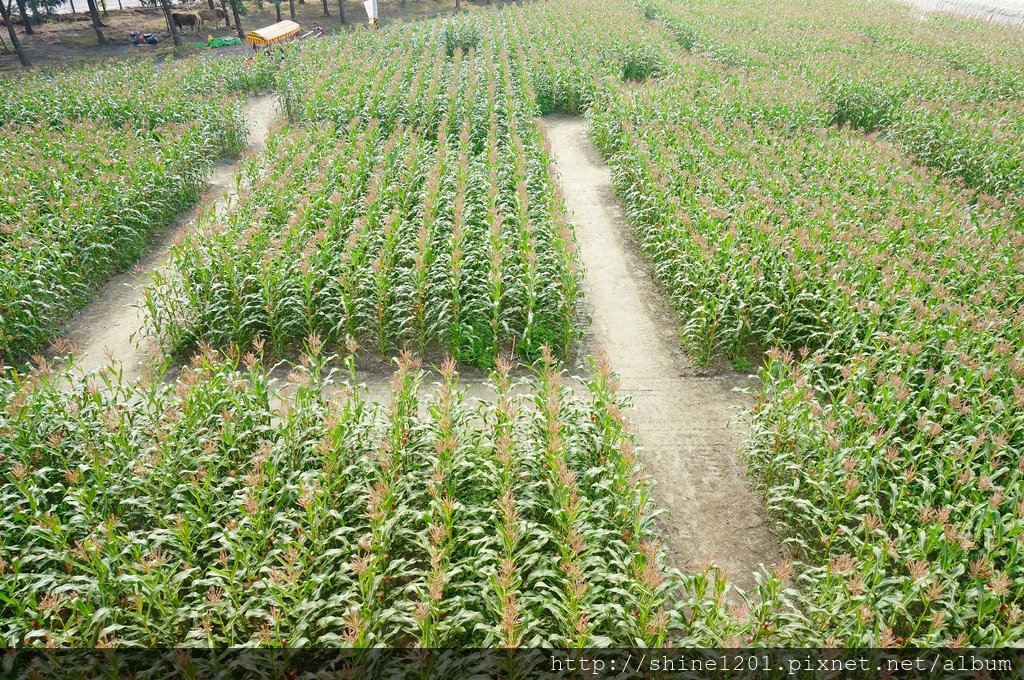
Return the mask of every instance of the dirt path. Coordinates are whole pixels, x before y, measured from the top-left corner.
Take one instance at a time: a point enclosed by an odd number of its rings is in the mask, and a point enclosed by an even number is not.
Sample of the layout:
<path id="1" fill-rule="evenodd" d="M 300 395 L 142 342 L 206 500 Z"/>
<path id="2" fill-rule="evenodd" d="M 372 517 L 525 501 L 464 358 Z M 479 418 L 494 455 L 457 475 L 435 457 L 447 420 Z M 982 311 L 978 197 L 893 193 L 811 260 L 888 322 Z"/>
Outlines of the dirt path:
<path id="1" fill-rule="evenodd" d="M 93 301 L 76 312 L 67 324 L 62 336 L 77 346 L 76 365 L 84 373 L 103 367 L 110 358 L 120 363 L 126 378 L 135 378 L 159 350 L 151 340 L 142 337 L 140 331 L 144 326 L 143 287 L 153 271 L 165 260 L 172 246 L 191 225 L 197 213 L 193 212 L 180 218 L 177 223 L 153 235 L 145 253 L 133 270 L 115 276 L 97 291 Z M 269 130 L 279 117 L 272 94 L 248 99 L 244 105 L 244 112 L 249 124 L 250 132 L 246 150 L 256 153 L 265 147 Z M 214 167 L 209 185 L 200 205 L 221 207 L 234 194 L 234 179 L 240 162 L 222 161 Z"/>
<path id="2" fill-rule="evenodd" d="M 761 563 L 772 564 L 779 560 L 779 544 L 763 522 L 760 502 L 751 489 L 736 448 L 743 431 L 730 423 L 748 404 L 747 396 L 734 390 L 744 385 L 744 378 L 736 373 L 700 369 L 681 352 L 673 313 L 631 243 L 628 228 L 613 192 L 610 172 L 585 134 L 585 122 L 580 118 L 548 117 L 543 122 L 575 227 L 581 255 L 587 270 L 585 291 L 592 308 L 591 340 L 595 350 L 603 348 L 620 377 L 622 391 L 634 400 L 631 418 L 649 475 L 656 481 L 655 500 L 666 512 L 660 521 L 673 565 L 689 570 L 709 560 L 726 570 L 738 586 L 752 585 L 751 575 Z"/>

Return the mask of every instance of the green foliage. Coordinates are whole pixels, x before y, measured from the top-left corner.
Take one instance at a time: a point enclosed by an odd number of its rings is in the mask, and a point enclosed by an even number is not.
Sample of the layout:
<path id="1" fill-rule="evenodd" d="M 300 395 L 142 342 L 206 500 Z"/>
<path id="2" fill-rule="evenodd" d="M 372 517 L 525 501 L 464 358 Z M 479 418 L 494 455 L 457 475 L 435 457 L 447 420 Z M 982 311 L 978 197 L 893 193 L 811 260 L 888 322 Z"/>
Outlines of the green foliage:
<path id="1" fill-rule="evenodd" d="M 652 0 L 639 0 L 636 4 L 641 11 L 645 19 L 649 20 L 653 20 L 657 19 L 659 12 L 659 6 Z"/>
<path id="2" fill-rule="evenodd" d="M 966 76 L 924 52 L 868 54 L 856 72 L 799 60 L 820 59 L 820 32 L 808 46 L 762 52 L 774 60 L 772 78 L 712 69 L 699 50 L 681 61 L 664 85 L 638 93 L 616 86 L 601 92 L 589 115 L 595 140 L 610 160 L 617 192 L 656 276 L 679 309 L 685 345 L 698 359 L 741 356 L 752 346 L 769 347 L 747 447 L 748 459 L 769 510 L 800 561 L 796 566 L 798 590 L 786 596 L 798 615 L 778 608 L 774 638 L 790 644 L 855 645 L 1014 645 L 1024 639 L 1020 546 L 1024 536 L 1021 499 L 1024 348 L 1024 231 L 1019 202 L 1019 106 L 1006 98 L 1013 81 L 974 63 Z M 705 9 L 705 30 L 717 39 L 741 40 L 755 13 L 760 32 L 775 34 L 754 7 L 742 21 Z M 768 83 L 784 82 L 790 93 L 770 102 Z M 912 160 L 930 165 L 964 184 L 948 182 Z"/>
<path id="3" fill-rule="evenodd" d="M 505 364 L 491 377 L 496 399 L 479 404 L 464 397 L 452 363 L 443 364 L 438 385 L 423 387 L 425 376 L 408 356 L 398 360 L 388 407 L 368 401 L 361 387 L 337 382 L 315 338 L 309 339 L 304 365 L 293 368 L 287 393 L 274 391 L 256 353 L 241 364 L 206 353 L 175 380 L 124 385 L 110 371 L 69 385 L 50 375 L 51 368 L 3 382 L 0 395 L 0 481 L 0 634 L 6 645 L 145 646 L 421 646 L 425 647 L 663 645 L 684 616 L 675 600 L 679 580 L 664 568 L 662 550 L 653 539 L 649 489 L 634 482 L 638 467 L 607 366 L 599 363 L 585 390 L 574 394 L 549 358 L 534 380 L 512 380 Z M 702 585 L 692 590 L 695 602 L 711 597 Z"/>
<path id="4" fill-rule="evenodd" d="M 640 9 L 646 19 L 664 26 L 672 36 L 677 44 L 688 52 L 698 53 L 705 57 L 728 66 L 751 66 L 756 62 L 741 50 L 723 41 L 716 40 L 712 35 L 681 14 L 674 11 L 670 4 L 664 5 L 656 0 L 634 0 L 634 4 Z"/>
<path id="5" fill-rule="evenodd" d="M 245 124 L 237 104 L 218 95 L 266 88 L 274 73 L 266 61 L 258 58 L 250 68 L 240 59 L 218 59 L 205 62 L 190 59 L 156 68 L 150 63 L 122 63 L 50 73 L 42 72 L 0 82 L 0 120 L 4 120 L 4 135 L 0 140 L 0 245 L 0 363 L 20 360 L 47 342 L 66 315 L 89 300 L 98 284 L 137 261 L 150 234 L 167 225 L 196 202 L 205 186 L 213 157 L 239 154 L 245 139 Z"/>
<path id="6" fill-rule="evenodd" d="M 452 58 L 458 49 L 465 53 L 472 49 L 479 49 L 482 38 L 481 30 L 473 20 L 462 18 L 464 19 L 454 19 L 446 21 L 442 27 L 440 39 L 445 53 L 448 58 Z"/>
<path id="7" fill-rule="evenodd" d="M 39 21 L 44 17 L 52 17 L 55 13 L 63 4 L 60 0 L 24 0 L 24 4 L 29 13 L 34 20 Z M 17 2 L 10 6 L 12 13 L 16 12 Z"/>
<path id="8" fill-rule="evenodd" d="M 691 69 L 716 64 L 727 67 L 714 75 L 723 84 L 739 81 L 742 87 L 723 93 L 715 83 L 709 86 L 717 107 L 745 98 L 759 103 L 755 108 L 745 104 L 722 112 L 738 120 L 760 121 L 763 101 L 794 96 L 825 110 L 791 117 L 791 126 L 847 125 L 869 132 L 879 132 L 906 149 L 920 161 L 976 189 L 1001 197 L 1007 193 L 1019 196 L 1019 163 L 1014 144 L 1024 117 L 1018 105 L 1024 95 L 1024 52 L 1016 31 L 940 18 L 920 19 L 889 3 L 871 3 L 870 10 L 857 2 L 816 2 L 784 9 L 777 0 L 756 0 L 746 3 L 633 0 L 652 26 L 664 26 L 691 57 L 678 60 L 684 82 L 693 91 L 708 86 L 706 74 L 694 82 Z"/>
<path id="9" fill-rule="evenodd" d="M 0 79 L 0 118 L 5 125 L 44 123 L 57 129 L 69 121 L 82 120 L 116 129 L 154 130 L 169 123 L 184 123 L 198 120 L 206 122 L 211 129 L 222 128 L 224 136 L 224 153 L 237 153 L 242 142 L 240 124 L 232 100 L 221 96 L 230 93 L 264 90 L 272 83 L 273 72 L 266 60 L 258 59 L 248 66 L 244 59 L 194 58 L 164 63 L 156 67 L 149 61 L 121 61 L 103 65 L 53 71 L 40 71 L 13 79 Z"/>
<path id="10" fill-rule="evenodd" d="M 920 162 L 936 168 L 952 179 L 958 179 L 968 186 L 995 197 L 1005 197 L 1019 201 L 1024 199 L 1024 128 L 1024 109 L 1018 101 L 1003 104 L 967 105 L 915 102 L 904 105 L 893 121 L 888 136 L 905 148 Z"/>
<path id="11" fill-rule="evenodd" d="M 901 96 L 892 90 L 879 87 L 871 83 L 855 83 L 840 79 L 830 84 L 826 97 L 830 101 L 833 112 L 832 124 L 847 125 L 862 129 L 868 132 L 874 131 L 888 124 L 899 107 Z"/>
<path id="12" fill-rule="evenodd" d="M 290 112 L 305 124 L 274 140 L 264 161 L 248 167 L 242 200 L 227 214 L 200 229 L 172 254 L 173 265 L 147 292 L 154 330 L 168 348 L 179 349 L 204 340 L 219 345 L 246 344 L 263 337 L 277 354 L 312 332 L 341 343 L 351 336 L 383 355 L 406 347 L 420 352 L 443 347 L 463 362 L 488 367 L 503 348 L 533 361 L 547 345 L 565 356 L 574 341 L 580 270 L 573 237 L 556 190 L 532 103 L 507 58 L 485 41 L 479 52 L 456 50 L 450 60 L 433 39 L 437 26 L 417 34 L 383 33 L 372 54 L 346 49 L 349 44 L 324 44 L 295 54 L 281 80 Z M 405 47 L 403 58 L 389 56 Z"/>
<path id="13" fill-rule="evenodd" d="M 652 46 L 640 41 L 631 41 L 621 46 L 620 51 L 620 57 L 622 61 L 622 80 L 627 81 L 642 81 L 652 78 L 657 78 L 664 72 L 661 56 Z"/>
<path id="14" fill-rule="evenodd" d="M 22 126 L 16 135 L 0 138 L 0 172 L 6 180 L 0 185 L 0 343 L 0 357 L 21 358 L 45 342 L 65 315 L 88 300 L 96 284 L 115 272 L 128 268 L 137 260 L 150 233 L 168 224 L 198 199 L 207 180 L 211 157 L 218 153 L 218 141 L 198 122 L 190 124 L 168 124 L 159 136 L 129 131 L 114 132 L 86 123 L 70 123 L 61 131 L 37 126 Z"/>
<path id="15" fill-rule="evenodd" d="M 81 180 L 90 200 L 66 199 L 67 213 L 92 225 L 97 205 L 126 213 L 104 176 L 140 173 L 139 186 L 171 186 L 149 220 L 173 213 L 208 155 L 238 146 L 231 112 L 183 105 L 170 87 L 194 94 L 276 85 L 293 126 L 272 139 L 267 155 L 246 164 L 239 198 L 223 215 L 206 214 L 146 294 L 152 327 L 169 348 L 264 346 L 276 356 L 306 340 L 308 353 L 285 394 L 274 393 L 255 353 L 244 369 L 204 350 L 180 380 L 128 386 L 107 374 L 67 387 L 41 373 L 7 378 L 0 415 L 0 530 L 0 627 L 10 644 L 28 643 L 513 645 L 686 644 L 1000 646 L 1024 641 L 1023 497 L 1024 243 L 1020 150 L 1024 48 L 1003 30 L 918 18 L 892 2 L 576 0 L 505 8 L 302 45 L 280 60 L 166 71 L 159 87 L 131 69 L 58 77 L 67 97 L 30 99 L 18 84 L 0 83 L 2 115 L 38 136 L 54 156 L 80 134 L 98 172 Z M 753 347 L 767 350 L 745 450 L 753 477 L 796 562 L 757 576 L 755 592 L 737 597 L 714 567 L 679 577 L 665 574 L 609 368 L 600 363 L 585 393 L 565 390 L 545 345 L 565 355 L 575 338 L 581 271 L 536 114 L 586 114 L 642 250 L 679 313 L 685 346 L 701 361 L 730 356 L 742 368 Z M 3 233 L 35 267 L 5 283 L 23 301 L 42 270 L 54 292 L 22 325 L 77 296 L 85 282 L 125 263 L 103 249 L 116 242 L 129 260 L 149 225 L 137 216 L 90 230 L 87 276 L 41 257 L 38 235 L 68 237 L 75 222 L 43 219 L 45 198 L 64 195 L 31 145 L 3 140 L 17 208 L 0 214 L 32 225 Z M 368 403 L 357 388 L 337 385 L 316 350 L 353 337 L 379 352 L 446 350 L 465 363 L 497 367 L 494 401 L 468 406 L 448 364 L 432 397 L 409 356 L 401 358 L 388 409 Z M 123 145 L 161 137 L 174 124 L 194 145 L 134 170 L 118 162 Z M 537 379 L 513 387 L 498 356 L 509 351 L 545 362 Z M 140 82 L 138 103 L 113 94 Z"/>

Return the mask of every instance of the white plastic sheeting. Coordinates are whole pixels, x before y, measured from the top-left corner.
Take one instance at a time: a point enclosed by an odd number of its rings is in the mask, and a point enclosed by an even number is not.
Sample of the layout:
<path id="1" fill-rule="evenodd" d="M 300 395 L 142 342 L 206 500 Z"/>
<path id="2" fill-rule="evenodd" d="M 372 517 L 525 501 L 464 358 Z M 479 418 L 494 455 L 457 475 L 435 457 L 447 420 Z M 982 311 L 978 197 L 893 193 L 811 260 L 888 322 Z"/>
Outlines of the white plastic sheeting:
<path id="1" fill-rule="evenodd" d="M 1024 0 L 906 0 L 909 4 L 928 12 L 943 12 L 962 17 L 976 19 L 998 24 L 1019 26 L 1024 28 Z"/>

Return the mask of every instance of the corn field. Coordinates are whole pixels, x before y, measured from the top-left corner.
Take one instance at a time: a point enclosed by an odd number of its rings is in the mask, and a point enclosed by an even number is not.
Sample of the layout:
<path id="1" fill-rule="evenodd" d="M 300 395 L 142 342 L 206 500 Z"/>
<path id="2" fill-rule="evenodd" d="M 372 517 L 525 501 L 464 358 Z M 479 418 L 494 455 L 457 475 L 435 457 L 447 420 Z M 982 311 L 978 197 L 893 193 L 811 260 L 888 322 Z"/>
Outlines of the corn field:
<path id="1" fill-rule="evenodd" d="M 231 98 L 216 101 L 217 96 L 260 91 L 272 85 L 276 64 L 271 60 L 258 61 L 251 67 L 236 59 L 170 61 L 156 66 L 146 61 L 124 61 L 96 67 L 34 72 L 18 78 L 0 80 L 0 119 L 7 124 L 26 124 L 43 123 L 58 129 L 71 121 L 87 121 L 118 129 L 152 130 L 169 123 L 183 123 L 195 120 L 210 121 L 212 129 L 220 128 L 225 136 L 222 142 L 226 153 L 233 148 L 240 133 L 232 116 Z"/>
<path id="2" fill-rule="evenodd" d="M 196 203 L 205 187 L 213 158 L 240 153 L 246 129 L 235 104 L 215 100 L 218 93 L 249 89 L 267 81 L 266 69 L 243 70 L 241 63 L 224 61 L 197 65 L 164 67 L 157 82 L 151 64 L 133 64 L 30 76 L 0 83 L 0 118 L 7 128 L 0 142 L 0 243 L 0 360 L 17 361 L 44 346 L 70 312 L 87 302 L 98 284 L 137 261 L 150 235 Z"/>
<path id="3" fill-rule="evenodd" d="M 334 343 L 353 338 L 383 354 L 400 347 L 423 351 L 440 345 L 462 362 L 490 367 L 502 348 L 532 359 L 547 345 L 565 355 L 573 344 L 580 274 L 574 240 L 552 180 L 543 141 L 529 103 L 493 52 L 455 49 L 450 59 L 440 46 L 430 54 L 408 54 L 392 63 L 394 71 L 365 69 L 360 59 L 335 55 L 332 50 L 301 55 L 289 76 L 307 84 L 309 73 L 341 73 L 352 82 L 306 86 L 305 125 L 275 139 L 262 167 L 258 162 L 246 170 L 247 189 L 229 216 L 214 221 L 174 252 L 174 270 L 157 281 L 148 298 L 156 333 L 172 348 L 201 341 L 245 346 L 259 337 L 276 353 L 313 332 Z"/>
<path id="4" fill-rule="evenodd" d="M 830 645 L 996 646 L 1018 644 L 1024 635 L 1021 547 L 1024 543 L 1024 500 L 1021 496 L 1024 350 L 1023 214 L 1019 181 L 1020 71 L 1024 49 L 957 51 L 908 29 L 857 24 L 791 42 L 777 48 L 744 40 L 748 30 L 766 38 L 757 10 L 728 3 L 663 3 L 639 8 L 670 29 L 687 53 L 661 87 L 640 93 L 619 86 L 605 90 L 590 111 L 594 139 L 607 157 L 639 242 L 679 313 L 684 345 L 705 363 L 723 355 L 739 361 L 768 347 L 754 408 L 747 460 L 786 541 L 801 558 L 789 603 L 801 611 L 799 620 L 779 620 L 779 640 Z M 886 50 L 848 70 L 843 62 L 862 53 L 865 39 Z M 787 71 L 781 97 L 763 89 L 769 69 Z M 834 7 L 817 15 L 799 8 L 800 20 L 832 22 Z"/>
<path id="5" fill-rule="evenodd" d="M 159 645 L 550 646 L 589 646 L 631 642 L 660 645 L 680 619 L 668 594 L 677 582 L 666 572 L 650 529 L 651 509 L 611 373 L 598 361 L 584 392 L 569 390 L 549 354 L 537 376 L 518 385 L 501 363 L 492 376 L 495 400 L 478 404 L 465 401 L 452 360 L 440 367 L 440 383 L 428 394 L 417 360 L 406 354 L 397 363 L 387 403 L 368 403 L 361 390 L 330 370 L 314 335 L 284 394 L 270 387 L 259 349 L 233 360 L 208 351 L 198 356 L 174 384 L 121 385 L 106 373 L 61 390 L 49 365 L 3 384 L 2 465 L 9 481 L 3 492 L 3 637 L 9 644 Z"/>
<path id="6" fill-rule="evenodd" d="M 59 131 L 35 125 L 21 127 L 19 135 L 0 139 L 0 170 L 6 179 L 0 189 L 0 219 L 4 248 L 0 257 L 0 318 L 4 319 L 0 339 L 0 356 L 20 357 L 44 344 L 67 313 L 87 301 L 96 285 L 114 272 L 130 267 L 137 260 L 153 227 L 170 223 L 180 212 L 194 204 L 202 193 L 216 148 L 214 141 L 197 124 L 172 124 L 163 129 L 165 139 L 155 139 L 146 133 L 112 131 L 87 123 L 73 123 Z"/>
<path id="7" fill-rule="evenodd" d="M 633 81 L 646 54 L 624 38 L 594 35 L 580 47 L 595 54 L 591 73 L 573 73 L 567 63 L 570 50 L 538 57 L 536 45 L 563 40 L 547 34 L 549 24 L 533 14 L 516 10 L 483 18 L 433 22 L 379 36 L 357 32 L 350 40 L 314 45 L 292 56 L 278 80 L 286 112 L 301 126 L 275 141 L 265 163 L 247 168 L 245 192 L 229 216 L 211 222 L 174 253 L 174 270 L 159 278 L 146 297 L 153 332 L 171 351 L 200 343 L 245 346 L 257 338 L 269 341 L 268 350 L 281 353 L 313 332 L 333 343 L 352 338 L 384 355 L 399 349 L 451 351 L 459 361 L 488 368 L 503 349 L 533 361 L 546 346 L 567 357 L 578 334 L 580 265 L 535 116 L 550 111 L 579 112 L 590 98 L 600 74 Z M 510 36 L 508 46 L 493 40 L 504 33 Z"/>
<path id="8" fill-rule="evenodd" d="M 1024 38 L 1018 30 L 917 13 L 887 0 L 787 3 L 771 0 L 572 0 L 504 6 L 302 43 L 248 69 L 230 60 L 174 63 L 154 82 L 150 66 L 115 66 L 0 83 L 0 117 L 19 133 L 0 139 L 1 353 L 8 361 L 37 349 L 106 276 L 135 262 L 149 234 L 197 202 L 213 157 L 237 153 L 245 137 L 237 109 L 196 99 L 273 88 L 289 122 L 239 171 L 237 196 L 222 210 L 204 212 L 144 291 L 147 328 L 175 368 L 132 383 L 112 369 L 78 379 L 44 356 L 0 378 L 0 633 L 8 645 L 560 647 L 669 645 L 1000 647 L 1024 643 Z M 681 573 L 668 566 L 647 479 L 612 364 L 598 355 L 583 379 L 570 378 L 587 336 L 585 269 L 540 116 L 584 115 L 636 245 L 677 317 L 680 344 L 698 364 L 752 367 L 760 382 L 747 413 L 743 460 L 788 558 L 753 575 L 744 594 L 714 565 Z M 387 399 L 374 402 L 356 377 L 356 351 L 395 362 Z M 460 385 L 458 365 L 485 369 L 493 399 L 469 399 Z M 138 102 L 120 95 L 125 82 L 138 88 Z M 29 97 L 35 87 L 67 96 Z"/>

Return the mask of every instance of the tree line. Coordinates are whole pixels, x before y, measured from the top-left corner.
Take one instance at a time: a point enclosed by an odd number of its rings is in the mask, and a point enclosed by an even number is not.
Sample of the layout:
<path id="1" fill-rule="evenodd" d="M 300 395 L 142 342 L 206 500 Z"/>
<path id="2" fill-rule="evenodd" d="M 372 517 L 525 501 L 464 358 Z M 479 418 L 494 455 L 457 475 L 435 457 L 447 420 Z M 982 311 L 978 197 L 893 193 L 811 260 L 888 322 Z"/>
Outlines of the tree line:
<path id="1" fill-rule="evenodd" d="M 10 42 L 21 63 L 27 67 L 31 65 L 20 37 L 15 29 L 14 13 L 16 10 L 24 36 L 34 36 L 33 22 L 40 24 L 45 17 L 53 15 L 55 10 L 63 4 L 64 0 L 0 0 L 0 16 L 6 26 Z M 99 45 L 106 45 L 109 41 L 103 30 L 107 26 L 103 23 L 102 15 L 107 13 L 106 0 L 86 0 L 88 13 Z M 161 8 L 170 34 L 175 46 L 182 46 L 182 39 L 172 18 L 171 14 L 175 6 L 173 0 L 142 0 L 143 4 Z M 238 37 L 244 39 L 241 17 L 246 11 L 242 0 L 218 0 L 221 10 L 233 18 Z M 277 20 L 282 20 L 282 5 L 284 0 L 271 0 L 276 12 Z M 344 0 L 338 0 L 338 9 L 341 23 L 345 23 Z M 296 19 L 295 0 L 287 0 L 291 19 Z M 324 16 L 330 16 L 328 0 L 321 0 Z M 215 0 L 205 0 L 210 10 L 217 10 Z M 69 0 L 74 14 L 74 0 Z M 263 0 L 257 0 L 257 4 L 262 8 Z M 300 5 L 306 0 L 299 0 Z"/>

